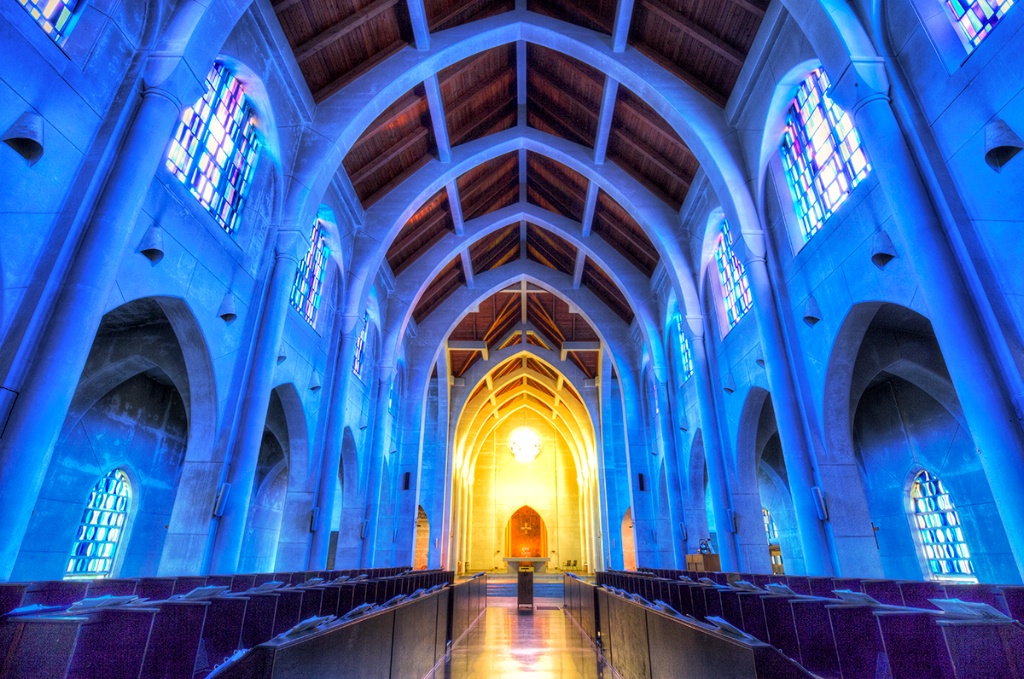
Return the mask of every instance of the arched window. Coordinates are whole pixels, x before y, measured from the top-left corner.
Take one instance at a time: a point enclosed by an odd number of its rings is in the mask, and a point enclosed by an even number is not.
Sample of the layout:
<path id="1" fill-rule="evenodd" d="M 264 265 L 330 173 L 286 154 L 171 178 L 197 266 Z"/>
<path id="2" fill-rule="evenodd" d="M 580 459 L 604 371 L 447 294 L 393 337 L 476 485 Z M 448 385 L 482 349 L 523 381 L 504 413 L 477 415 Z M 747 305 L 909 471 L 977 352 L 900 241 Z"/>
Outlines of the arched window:
<path id="1" fill-rule="evenodd" d="M 124 471 L 115 468 L 98 481 L 90 493 L 67 566 L 65 578 L 92 578 L 112 575 L 117 551 L 122 541 L 132 498 L 130 481 Z"/>
<path id="2" fill-rule="evenodd" d="M 850 193 L 870 172 L 870 166 L 850 117 L 837 106 L 826 93 L 830 80 L 821 68 L 812 72 L 801 85 L 790 107 L 780 148 L 781 159 L 804 239 L 808 240 L 839 207 Z"/>
<path id="3" fill-rule="evenodd" d="M 727 220 L 723 219 L 715 249 L 715 256 L 724 305 L 730 329 L 734 327 L 739 321 L 750 309 L 752 305 L 751 295 L 744 268 L 732 249 L 732 240 Z"/>
<path id="4" fill-rule="evenodd" d="M 18 0 L 21 5 L 54 41 L 58 46 L 64 44 L 77 18 L 78 0 Z"/>
<path id="5" fill-rule="evenodd" d="M 916 529 L 918 541 L 927 563 L 930 577 L 934 579 L 955 579 L 976 581 L 975 572 L 957 511 L 949 493 L 939 478 L 926 471 L 921 471 L 915 478 L 910 489 L 911 519 Z"/>
<path id="6" fill-rule="evenodd" d="M 951 20 L 958 29 L 958 33 L 967 50 L 971 51 L 981 43 L 1005 14 L 1014 5 L 1014 0 L 944 0 L 944 4 Z"/>
<path id="7" fill-rule="evenodd" d="M 322 290 L 326 269 L 326 263 L 330 253 L 323 233 L 322 222 L 318 217 L 314 224 L 309 249 L 304 260 L 299 263 L 291 294 L 291 303 L 311 326 L 315 327 L 317 315 L 321 301 Z"/>
<path id="8" fill-rule="evenodd" d="M 684 335 L 682 325 L 682 319 L 681 315 L 677 315 L 676 320 L 680 346 L 680 359 L 682 374 L 682 382 L 686 382 L 693 374 L 693 363 L 689 339 Z"/>
<path id="9" fill-rule="evenodd" d="M 352 370 L 353 374 L 357 376 L 361 376 L 362 369 L 365 356 L 365 347 L 368 336 L 369 324 L 369 315 L 367 310 L 364 316 L 361 329 L 356 339 L 355 353 Z"/>
<path id="10" fill-rule="evenodd" d="M 228 234 L 234 233 L 242 207 L 250 186 L 260 142 L 254 124 L 254 113 L 242 85 L 228 68 L 216 63 L 206 78 L 207 91 L 194 106 L 186 108 L 168 149 L 167 167 L 190 191 Z"/>

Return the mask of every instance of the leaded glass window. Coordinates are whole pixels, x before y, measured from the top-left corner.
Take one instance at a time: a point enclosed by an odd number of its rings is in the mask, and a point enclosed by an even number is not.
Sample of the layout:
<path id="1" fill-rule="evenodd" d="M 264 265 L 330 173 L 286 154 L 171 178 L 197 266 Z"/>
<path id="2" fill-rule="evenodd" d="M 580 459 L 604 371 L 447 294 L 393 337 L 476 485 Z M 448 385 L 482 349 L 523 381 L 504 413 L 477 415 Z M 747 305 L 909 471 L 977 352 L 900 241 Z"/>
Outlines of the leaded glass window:
<path id="1" fill-rule="evenodd" d="M 910 490 L 911 518 L 917 532 L 920 545 L 926 560 L 930 576 L 934 579 L 959 579 L 976 581 L 975 572 L 959 516 L 949 493 L 940 479 L 927 471 L 921 471 L 915 479 Z"/>
<path id="2" fill-rule="evenodd" d="M 730 328 L 734 327 L 739 321 L 752 308 L 752 299 L 744 268 L 732 248 L 732 241 L 727 220 L 723 220 L 715 249 L 715 256 L 725 309 Z"/>
<path id="3" fill-rule="evenodd" d="M 768 543 L 778 543 L 779 539 L 779 535 L 777 526 L 770 512 L 767 508 L 762 508 L 763 519 Z"/>
<path id="4" fill-rule="evenodd" d="M 682 317 L 677 315 L 676 319 L 678 335 L 679 335 L 681 365 L 683 382 L 687 381 L 693 374 L 693 363 L 689 339 L 684 335 L 682 325 Z"/>
<path id="5" fill-rule="evenodd" d="M 780 149 L 782 163 L 804 239 L 806 242 L 842 204 L 852 190 L 869 174 L 871 167 L 850 117 L 832 101 L 826 92 L 829 86 L 827 75 L 819 68 L 812 72 L 801 85 L 789 109 Z"/>
<path id="6" fill-rule="evenodd" d="M 116 554 L 123 537 L 132 498 L 130 481 L 124 471 L 115 468 L 98 481 L 90 493 L 66 569 L 65 578 L 92 578 L 112 575 Z"/>
<path id="7" fill-rule="evenodd" d="M 988 35 L 999 21 L 1014 4 L 1014 0 L 945 0 L 946 8 L 960 32 L 961 38 L 968 50 L 972 50 L 980 44 Z"/>
<path id="8" fill-rule="evenodd" d="M 254 123 L 255 115 L 242 85 L 228 68 L 216 63 L 206 79 L 207 90 L 200 100 L 183 112 L 182 118 L 168 149 L 167 167 L 177 179 L 187 186 L 192 194 L 229 234 L 235 232 L 244 201 L 250 187 L 260 142 Z"/>
<path id="9" fill-rule="evenodd" d="M 326 270 L 326 265 L 330 252 L 324 236 L 321 219 L 317 219 L 314 224 L 309 249 L 304 259 L 299 263 L 291 294 L 291 303 L 311 326 L 315 327 L 317 315 L 321 302 L 323 284 Z"/>
<path id="10" fill-rule="evenodd" d="M 58 45 L 63 45 L 66 41 L 69 33 L 77 17 L 76 12 L 78 0 L 18 0 L 21 5 L 54 41 Z"/>
<path id="11" fill-rule="evenodd" d="M 369 315 L 367 310 L 364 316 L 361 329 L 356 338 L 355 352 L 352 371 L 356 376 L 361 376 L 362 369 L 365 356 L 365 345 L 368 337 L 369 323 Z"/>

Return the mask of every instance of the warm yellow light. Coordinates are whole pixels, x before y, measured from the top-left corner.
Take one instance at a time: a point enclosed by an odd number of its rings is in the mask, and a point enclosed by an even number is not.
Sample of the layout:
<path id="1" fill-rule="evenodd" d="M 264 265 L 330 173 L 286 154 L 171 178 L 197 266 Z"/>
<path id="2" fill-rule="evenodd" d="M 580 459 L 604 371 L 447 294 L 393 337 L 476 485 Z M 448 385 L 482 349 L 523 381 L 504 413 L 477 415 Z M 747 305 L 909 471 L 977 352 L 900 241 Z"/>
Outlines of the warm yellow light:
<path id="1" fill-rule="evenodd" d="M 531 428 L 526 426 L 522 426 L 515 429 L 510 436 L 510 448 L 513 455 L 517 461 L 524 464 L 528 464 L 534 461 L 541 452 L 541 442 L 539 437 L 535 431 Z"/>

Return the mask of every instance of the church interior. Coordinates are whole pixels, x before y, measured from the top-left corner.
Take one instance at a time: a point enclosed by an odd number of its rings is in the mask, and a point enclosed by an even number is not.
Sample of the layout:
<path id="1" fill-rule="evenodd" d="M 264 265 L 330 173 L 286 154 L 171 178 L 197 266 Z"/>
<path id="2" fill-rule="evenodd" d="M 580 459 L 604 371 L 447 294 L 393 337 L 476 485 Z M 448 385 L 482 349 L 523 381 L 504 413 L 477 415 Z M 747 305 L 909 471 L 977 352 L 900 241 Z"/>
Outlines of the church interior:
<path id="1" fill-rule="evenodd" d="M 0 527 L 0 677 L 625 677 L 820 677 L 844 679 L 1024 677 L 1024 241 L 1011 234 L 1024 220 L 1024 10 L 1005 0 L 1 0 L 0 26 Z"/>

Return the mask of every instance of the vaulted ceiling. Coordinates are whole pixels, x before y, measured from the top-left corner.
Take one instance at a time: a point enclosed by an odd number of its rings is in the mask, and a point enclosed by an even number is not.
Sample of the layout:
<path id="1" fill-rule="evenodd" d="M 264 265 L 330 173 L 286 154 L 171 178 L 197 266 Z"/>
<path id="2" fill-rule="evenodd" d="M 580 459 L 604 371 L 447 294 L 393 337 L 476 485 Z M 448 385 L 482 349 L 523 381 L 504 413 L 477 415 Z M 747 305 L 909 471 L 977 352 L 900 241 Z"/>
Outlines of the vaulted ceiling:
<path id="1" fill-rule="evenodd" d="M 370 208 L 434 158 L 445 158 L 452 148 L 522 124 L 587 149 L 596 163 L 614 163 L 675 212 L 680 208 L 699 169 L 697 159 L 673 128 L 641 97 L 588 64 L 541 45 L 514 42 L 489 49 L 450 66 L 402 95 L 370 124 L 348 150 L 339 172 L 346 174 L 365 210 Z M 466 172 L 421 204 L 387 248 L 386 263 L 398 277 L 448 234 L 462 234 L 466 223 L 517 203 L 535 206 L 578 225 L 583 238 L 600 238 L 646 278 L 650 279 L 661 257 L 642 226 L 614 198 L 574 170 L 537 152 L 516 151 L 496 157 Z M 526 10 L 607 36 L 626 30 L 627 44 L 721 107 L 731 94 L 768 4 L 766 0 L 577 0 L 527 0 Z M 414 42 L 424 23 L 431 34 L 514 10 L 514 0 L 276 0 L 273 6 L 315 100 L 321 102 Z M 573 288 L 586 288 L 627 324 L 637 313 L 602 264 L 556 233 L 528 220 L 495 229 L 449 260 L 431 281 L 424 281 L 412 315 L 419 324 L 461 286 L 473 286 L 474 277 L 501 266 L 529 260 L 571 277 Z M 599 334 L 557 295 L 525 285 L 494 294 L 459 323 L 449 340 L 485 343 L 491 349 L 517 342 L 537 342 L 559 352 L 565 342 L 595 342 Z M 450 368 L 455 377 L 464 374 L 483 353 L 478 350 L 451 351 Z M 587 377 L 597 375 L 597 353 L 569 351 L 567 355 Z M 616 17 L 620 5 L 633 8 L 630 17 Z"/>

